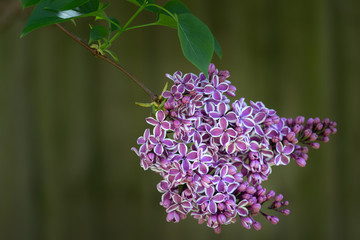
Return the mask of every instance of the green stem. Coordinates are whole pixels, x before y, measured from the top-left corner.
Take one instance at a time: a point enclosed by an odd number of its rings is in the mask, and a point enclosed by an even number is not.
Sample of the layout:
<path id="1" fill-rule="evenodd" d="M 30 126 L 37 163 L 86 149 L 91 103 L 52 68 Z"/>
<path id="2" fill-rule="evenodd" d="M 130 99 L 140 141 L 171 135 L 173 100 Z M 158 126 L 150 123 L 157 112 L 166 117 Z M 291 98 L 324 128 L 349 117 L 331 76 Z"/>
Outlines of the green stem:
<path id="1" fill-rule="evenodd" d="M 134 14 L 125 24 L 109 41 L 108 44 L 110 44 L 120 36 L 122 32 L 126 31 L 127 26 L 132 22 L 135 18 L 145 7 L 145 5 L 142 5 Z"/>
<path id="2" fill-rule="evenodd" d="M 153 26 L 160 25 L 156 22 L 152 22 L 154 23 L 150 23 L 136 26 L 130 27 L 124 30 L 125 31 L 126 31 L 130 30 L 144 27 Z"/>
<path id="3" fill-rule="evenodd" d="M 135 18 L 145 7 L 145 5 L 142 5 L 135 13 L 127 22 L 123 27 L 123 29 L 126 29 L 127 27 Z"/>
<path id="4" fill-rule="evenodd" d="M 176 17 L 169 11 L 165 8 L 156 4 L 147 4 L 147 6 L 152 6 L 157 8 L 165 12 L 170 16 L 176 21 L 177 21 Z"/>

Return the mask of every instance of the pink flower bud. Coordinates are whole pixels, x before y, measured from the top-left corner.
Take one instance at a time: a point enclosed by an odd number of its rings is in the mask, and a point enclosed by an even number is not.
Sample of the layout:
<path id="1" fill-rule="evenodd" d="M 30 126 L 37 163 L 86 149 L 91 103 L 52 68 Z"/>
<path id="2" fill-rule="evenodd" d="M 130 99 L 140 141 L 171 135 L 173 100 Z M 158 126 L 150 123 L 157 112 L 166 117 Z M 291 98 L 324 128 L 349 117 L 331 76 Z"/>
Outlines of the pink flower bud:
<path id="1" fill-rule="evenodd" d="M 303 158 L 300 158 L 296 159 L 296 164 L 301 167 L 305 167 L 306 166 L 306 162 Z"/>
<path id="2" fill-rule="evenodd" d="M 261 230 L 262 227 L 260 223 L 258 222 L 254 222 L 253 224 L 253 228 L 257 231 Z"/>

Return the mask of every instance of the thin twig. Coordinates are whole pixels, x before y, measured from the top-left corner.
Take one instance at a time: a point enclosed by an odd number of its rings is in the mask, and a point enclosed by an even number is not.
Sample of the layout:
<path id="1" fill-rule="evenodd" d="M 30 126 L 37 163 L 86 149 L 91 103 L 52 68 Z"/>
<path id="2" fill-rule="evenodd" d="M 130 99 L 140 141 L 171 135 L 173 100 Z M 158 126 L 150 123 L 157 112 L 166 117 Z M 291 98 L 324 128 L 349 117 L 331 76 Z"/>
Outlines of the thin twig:
<path id="1" fill-rule="evenodd" d="M 123 67 L 112 60 L 103 55 L 98 51 L 96 49 L 92 48 L 89 46 L 78 37 L 70 32 L 61 25 L 57 24 L 55 25 L 59 28 L 70 37 L 81 45 L 94 55 L 94 56 L 99 58 L 109 63 L 117 68 L 127 75 L 130 79 L 134 81 L 138 86 L 144 90 L 146 94 L 150 96 L 151 100 L 151 101 L 155 101 L 159 98 L 157 96 L 141 82 L 138 80 L 133 76 L 124 68 Z"/>

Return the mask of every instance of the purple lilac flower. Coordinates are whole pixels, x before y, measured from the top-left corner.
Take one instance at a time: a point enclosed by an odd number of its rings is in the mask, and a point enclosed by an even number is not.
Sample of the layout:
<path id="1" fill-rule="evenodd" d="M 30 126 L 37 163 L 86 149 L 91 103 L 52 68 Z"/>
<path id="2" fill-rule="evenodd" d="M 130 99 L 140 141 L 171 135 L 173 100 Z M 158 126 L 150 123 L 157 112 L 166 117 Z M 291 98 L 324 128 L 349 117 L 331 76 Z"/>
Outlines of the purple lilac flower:
<path id="1" fill-rule="evenodd" d="M 165 74 L 174 83 L 168 91 L 163 92 L 164 105 L 155 111 L 153 117 L 146 118 L 146 122 L 153 126 L 153 130 L 147 129 L 137 141 L 139 148 L 132 148 L 139 157 L 141 167 L 145 170 L 150 169 L 160 174 L 162 179 L 156 187 L 162 194 L 160 203 L 167 211 L 166 221 L 177 222 L 186 218 L 188 214 L 213 229 L 217 233 L 221 233 L 221 226 L 235 223 L 238 218 L 244 228 L 260 230 L 262 225 L 255 219 L 262 216 L 273 224 L 278 224 L 279 218 L 267 212 L 272 211 L 286 215 L 291 212 L 287 207 L 289 202 L 284 200 L 282 194 L 276 195 L 273 190 L 268 191 L 262 187 L 262 182 L 267 181 L 272 171 L 272 167 L 287 165 L 292 161 L 303 168 L 307 164 L 309 148 L 319 149 L 320 142 L 328 142 L 331 135 L 337 132 L 337 123 L 328 119 L 310 118 L 306 120 L 303 116 L 292 118 L 282 118 L 277 115 L 275 110 L 267 108 L 261 101 L 246 103 L 243 97 L 231 104 L 228 96 L 235 97 L 235 88 L 228 79 L 230 75 L 228 71 L 219 71 L 214 64 L 210 64 L 208 76 L 201 72 L 198 76 L 192 73 L 184 74 L 178 70 L 173 75 Z"/>
<path id="2" fill-rule="evenodd" d="M 218 126 L 215 127 L 211 129 L 209 133 L 210 133 L 212 137 L 218 137 L 220 138 L 220 142 L 223 146 L 227 145 L 230 140 L 230 138 L 232 138 L 236 137 L 237 133 L 234 129 L 228 128 L 228 120 L 224 117 L 223 117 L 219 119 Z"/>
<path id="3" fill-rule="evenodd" d="M 216 193 L 215 195 L 215 191 L 214 187 L 210 187 L 205 189 L 205 193 L 206 195 L 201 197 L 197 200 L 197 204 L 204 206 L 210 213 L 215 214 L 217 211 L 217 203 L 218 203 L 222 202 L 225 198 L 225 195 L 221 193 Z"/>

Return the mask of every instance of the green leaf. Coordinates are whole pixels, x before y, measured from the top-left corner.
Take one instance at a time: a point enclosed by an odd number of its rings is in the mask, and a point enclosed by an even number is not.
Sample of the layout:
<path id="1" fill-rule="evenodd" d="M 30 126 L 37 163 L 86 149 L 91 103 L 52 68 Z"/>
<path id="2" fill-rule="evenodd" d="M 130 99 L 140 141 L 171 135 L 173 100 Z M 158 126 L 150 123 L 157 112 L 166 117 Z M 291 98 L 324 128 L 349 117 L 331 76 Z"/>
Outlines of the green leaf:
<path id="1" fill-rule="evenodd" d="M 191 13 L 190 11 L 181 1 L 177 0 L 171 0 L 164 5 L 165 10 L 166 9 L 173 14 L 180 15 L 186 13 Z M 165 11 L 161 11 L 158 15 L 157 22 L 160 25 L 167 26 L 175 29 L 178 27 L 177 22 L 177 21 L 168 15 Z M 219 57 L 221 60 L 222 56 L 222 50 L 217 40 L 214 37 L 214 48 L 216 53 Z"/>
<path id="2" fill-rule="evenodd" d="M 30 16 L 22 33 L 21 36 L 22 37 L 34 30 L 41 27 L 57 23 L 59 23 L 82 17 L 95 16 L 103 17 L 104 13 L 103 11 L 107 6 L 99 7 L 99 0 L 92 0 L 88 1 L 84 4 L 79 6 L 74 9 L 59 10 L 55 8 L 65 8 L 69 7 L 70 1 L 68 0 L 65 2 L 68 4 L 57 4 L 61 1 L 47 0 L 43 0 L 37 5 Z M 77 0 L 78 3 L 85 2 L 82 0 Z"/>
<path id="3" fill-rule="evenodd" d="M 177 15 L 185 13 L 190 13 L 189 9 L 181 2 L 177 0 L 173 0 L 168 2 L 164 5 L 165 10 L 166 9 L 174 15 L 176 14 Z M 160 25 L 167 26 L 172 28 L 177 29 L 177 21 L 169 15 L 169 14 L 162 10 L 158 15 L 157 18 L 157 23 Z"/>
<path id="4" fill-rule="evenodd" d="M 154 106 L 153 103 L 145 103 L 135 102 L 136 105 L 143 107 L 153 107 Z"/>
<path id="5" fill-rule="evenodd" d="M 93 27 L 92 28 L 90 32 L 89 43 L 89 44 L 95 41 L 97 41 L 106 38 L 108 33 L 107 29 L 103 26 L 98 25 Z"/>
<path id="6" fill-rule="evenodd" d="M 119 63 L 118 56 L 117 58 L 116 54 L 108 49 L 105 49 L 105 53 L 106 51 L 115 61 L 115 62 Z"/>
<path id="7" fill-rule="evenodd" d="M 120 25 L 119 21 L 115 18 L 108 18 L 110 21 L 110 32 L 113 32 L 119 30 L 121 28 Z"/>
<path id="8" fill-rule="evenodd" d="M 189 9 L 180 1 L 176 0 L 170 0 L 172 1 L 168 1 L 164 6 L 165 10 L 166 9 L 173 14 L 175 14 L 179 15 L 185 13 L 191 13 Z M 167 13 L 163 11 L 160 13 L 166 14 L 168 14 Z"/>
<path id="9" fill-rule="evenodd" d="M 211 32 L 207 26 L 195 16 L 189 13 L 186 13 L 178 15 L 178 35 L 183 53 L 186 58 L 193 64 L 206 74 L 214 51 L 214 38 Z"/>
<path id="10" fill-rule="evenodd" d="M 51 1 L 48 6 L 45 7 L 45 9 L 53 10 L 62 11 L 73 9 L 80 6 L 85 4 L 86 3 L 90 1 L 88 0 L 63 0 L 61 1 Z"/>
<path id="11" fill-rule="evenodd" d="M 165 26 L 172 28 L 177 29 L 177 24 L 176 20 L 175 20 L 171 17 L 168 15 L 162 14 L 158 14 L 158 18 L 156 22 L 160 25 Z"/>
<path id="12" fill-rule="evenodd" d="M 39 3 L 41 1 L 39 0 L 21 0 L 21 6 L 24 8 L 32 6 Z"/>
<path id="13" fill-rule="evenodd" d="M 215 52 L 221 60 L 222 57 L 222 50 L 220 45 L 216 38 L 214 36 L 214 44 Z"/>

